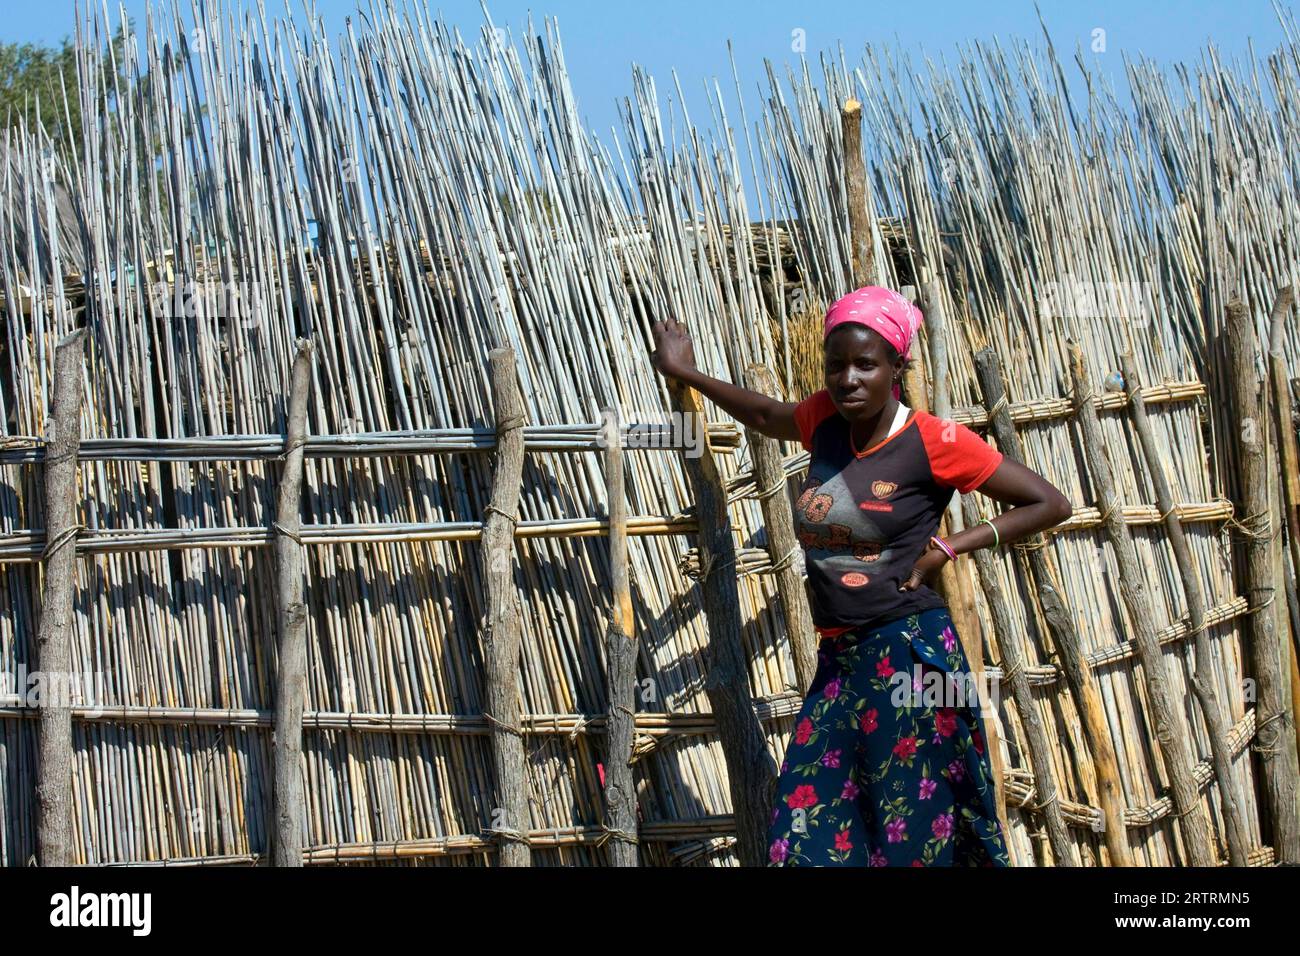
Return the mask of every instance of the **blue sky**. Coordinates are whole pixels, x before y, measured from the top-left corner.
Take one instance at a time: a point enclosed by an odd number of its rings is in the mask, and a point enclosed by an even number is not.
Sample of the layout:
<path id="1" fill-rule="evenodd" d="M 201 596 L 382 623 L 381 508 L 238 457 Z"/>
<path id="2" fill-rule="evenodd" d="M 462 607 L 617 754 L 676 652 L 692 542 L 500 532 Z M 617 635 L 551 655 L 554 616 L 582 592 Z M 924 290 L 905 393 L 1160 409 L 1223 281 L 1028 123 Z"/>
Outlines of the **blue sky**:
<path id="1" fill-rule="evenodd" d="M 872 0 L 801 0 L 792 3 L 767 0 L 657 0 L 652 4 L 581 0 L 496 0 L 487 5 L 497 23 L 520 28 L 528 15 L 558 17 L 575 75 L 598 84 L 603 76 L 620 77 L 634 59 L 659 72 L 674 65 L 685 75 L 701 77 L 713 71 L 729 37 L 734 41 L 741 63 L 789 55 L 792 30 L 805 29 L 810 52 L 833 46 L 838 40 L 853 48 L 866 41 L 894 40 L 936 52 L 963 40 L 1036 34 L 1037 22 L 1033 0 L 892 2 Z M 1110 51 L 1140 51 L 1165 60 L 1187 57 L 1209 38 L 1228 51 L 1244 50 L 1247 37 L 1272 47 L 1282 35 L 1270 0 L 1240 0 L 1231 3 L 1112 0 L 1042 0 L 1040 7 L 1058 45 L 1072 48 L 1075 41 L 1087 43 L 1094 28 L 1106 29 Z M 49 0 L 43 3 L 7 2 L 0 35 L 6 41 L 54 42 L 73 31 L 73 0 Z M 442 0 L 428 5 L 467 31 L 482 23 L 479 0 Z M 343 18 L 356 7 L 355 0 L 317 0 L 315 6 L 327 22 L 342 28 Z M 123 0 L 127 13 L 143 21 L 144 0 Z M 284 11 L 284 0 L 267 0 L 268 15 Z M 291 0 L 294 10 L 301 10 L 302 0 Z"/>
<path id="2" fill-rule="evenodd" d="M 566 60 L 585 126 L 608 144 L 612 125 L 622 133 L 617 103 L 631 92 L 631 66 L 634 61 L 654 74 L 662 99 L 674 99 L 670 71 L 676 68 L 694 123 L 707 129 L 711 124 L 703 83 L 716 78 L 724 90 L 728 111 L 734 110 L 734 91 L 727 54 L 727 40 L 732 41 L 751 123 L 759 111 L 758 83 L 764 82 L 763 60 L 770 57 L 784 76 L 782 64 L 799 62 L 793 48 L 796 31 L 801 31 L 816 78 L 818 53 L 844 44 L 850 63 L 858 62 L 864 43 L 885 44 L 938 58 L 971 41 L 1021 37 L 1042 42 L 1037 12 L 1032 0 L 1004 0 L 988 3 L 954 0 L 797 0 L 659 0 L 635 4 L 606 0 L 489 0 L 488 7 L 497 25 L 508 27 L 518 41 L 531 10 L 540 33 L 543 16 L 558 19 Z M 1240 0 L 1230 3 L 1159 0 L 1040 0 L 1042 13 L 1062 61 L 1071 64 L 1077 46 L 1096 70 L 1109 74 L 1123 99 L 1123 55 L 1145 55 L 1164 63 L 1196 59 L 1207 41 L 1215 44 L 1226 61 L 1245 56 L 1252 40 L 1260 55 L 1275 48 L 1285 37 L 1271 0 Z M 72 32 L 75 18 L 73 0 L 9 3 L 0 24 L 0 40 L 54 43 Z M 429 6 L 473 42 L 483 22 L 479 0 L 429 0 Z M 334 37 L 343 31 L 346 17 L 356 9 L 357 0 L 316 0 L 315 7 Z M 146 0 L 123 0 L 124 9 L 143 27 Z M 286 0 L 265 0 L 268 16 L 284 16 Z M 1105 30 L 1105 52 L 1093 52 L 1095 30 Z M 223 0 L 225 7 L 253 5 L 256 0 Z M 300 17 L 304 0 L 287 0 Z M 117 1 L 110 0 L 109 8 L 116 17 Z M 1284 8 L 1293 9 L 1294 0 L 1282 0 Z M 184 12 L 190 0 L 178 0 Z"/>
<path id="3" fill-rule="evenodd" d="M 1040 37 L 1033 0 L 1002 0 L 990 4 L 963 0 L 797 0 L 654 0 L 650 4 L 583 0 L 488 0 L 493 19 L 519 36 L 531 11 L 538 23 L 544 15 L 557 17 L 571 77 L 587 126 L 604 134 L 617 120 L 616 98 L 630 93 L 630 67 L 634 61 L 649 69 L 663 87 L 676 67 L 690 105 L 697 123 L 707 119 L 701 84 L 716 76 L 727 90 L 731 88 L 726 41 L 732 42 L 747 102 L 762 75 L 764 57 L 778 63 L 798 61 L 792 47 L 794 31 L 803 30 L 809 55 L 844 44 L 852 62 L 864 43 L 885 43 L 937 55 L 973 39 Z M 1275 47 L 1284 38 L 1271 0 L 1240 0 L 1230 3 L 1159 0 L 1042 0 L 1041 9 L 1059 53 L 1068 60 L 1079 43 L 1100 69 L 1122 79 L 1122 55 L 1140 53 L 1166 62 L 1194 58 L 1207 40 L 1215 43 L 1228 58 L 1245 54 L 1250 38 L 1261 51 Z M 73 31 L 73 0 L 9 3 L 0 26 L 0 40 L 54 43 Z M 479 0 L 430 0 L 429 6 L 472 38 L 483 21 Z M 332 33 L 342 32 L 345 17 L 356 8 L 356 0 L 317 0 L 316 7 Z M 125 10 L 143 26 L 145 0 L 123 0 Z M 1106 51 L 1097 55 L 1090 50 L 1095 29 L 1105 30 Z M 266 0 L 268 15 L 283 15 L 286 0 Z M 300 12 L 303 0 L 288 0 Z M 224 0 L 227 6 L 253 0 Z"/>

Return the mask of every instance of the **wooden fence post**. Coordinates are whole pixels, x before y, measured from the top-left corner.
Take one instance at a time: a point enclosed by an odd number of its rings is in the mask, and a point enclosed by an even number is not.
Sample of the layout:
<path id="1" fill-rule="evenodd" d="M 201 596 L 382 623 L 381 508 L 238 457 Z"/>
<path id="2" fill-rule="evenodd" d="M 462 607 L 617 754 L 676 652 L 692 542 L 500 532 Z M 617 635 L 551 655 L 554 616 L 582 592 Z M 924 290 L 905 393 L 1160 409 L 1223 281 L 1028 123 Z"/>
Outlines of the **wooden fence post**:
<path id="1" fill-rule="evenodd" d="M 44 473 L 46 545 L 44 551 L 44 575 L 37 646 L 38 666 L 54 693 L 42 697 L 38 728 L 39 764 L 35 795 L 38 806 L 37 849 L 40 866 L 67 866 L 73 864 L 71 824 L 72 748 L 70 688 L 75 685 L 70 674 L 74 585 L 76 576 L 76 539 L 81 527 L 78 517 L 78 454 L 83 393 L 83 362 L 85 331 L 83 327 L 60 340 L 56 348 L 54 389 Z"/>
<path id="2" fill-rule="evenodd" d="M 1268 413 L 1263 401 L 1262 386 L 1255 362 L 1253 320 L 1242 302 L 1236 298 L 1227 305 L 1227 331 L 1231 380 L 1234 384 L 1244 517 L 1238 523 L 1244 538 L 1248 611 L 1251 621 L 1251 650 L 1257 682 L 1256 731 L 1265 792 L 1274 829 L 1274 843 L 1277 863 L 1288 865 L 1300 864 L 1300 821 L 1296 814 L 1297 758 L 1295 732 L 1286 703 L 1290 639 L 1285 633 L 1279 633 L 1276 602 L 1280 589 L 1273 560 L 1273 537 L 1278 527 L 1269 490 Z"/>
<path id="3" fill-rule="evenodd" d="M 1287 286 L 1280 290 L 1271 312 L 1269 350 L 1269 364 L 1276 432 L 1278 436 L 1278 452 L 1284 483 L 1286 507 L 1286 523 L 1295 566 L 1300 570 L 1300 454 L 1298 450 L 1294 419 L 1292 414 L 1287 362 L 1284 349 L 1285 325 L 1294 303 L 1293 287 Z"/>
<path id="4" fill-rule="evenodd" d="M 608 717 L 606 741 L 604 793 L 609 821 L 604 830 L 613 841 L 609 856 L 614 866 L 633 867 L 638 865 L 637 799 L 632 764 L 635 729 L 637 643 L 634 634 L 634 616 L 631 603 L 627 547 L 627 512 L 624 479 L 624 458 L 617 407 L 603 410 L 604 467 L 608 500 L 611 602 L 606 638 Z"/>
<path id="5" fill-rule="evenodd" d="M 1154 612 L 1144 574 L 1122 512 L 1123 503 L 1116 489 L 1112 469 L 1102 435 L 1086 361 L 1077 341 L 1068 343 L 1076 418 L 1103 522 L 1119 566 L 1118 586 L 1133 629 L 1133 645 L 1142 664 L 1142 674 L 1156 737 L 1153 746 L 1166 768 L 1178 821 L 1192 866 L 1215 867 L 1220 863 L 1193 770 L 1196 762 L 1190 746 L 1191 728 L 1179 717 L 1180 710 L 1172 698 L 1168 683 L 1168 666 L 1156 632 Z"/>
<path id="6" fill-rule="evenodd" d="M 1047 833 L 1057 866 L 1079 866 L 1080 862 L 1060 805 L 1056 771 L 1053 764 L 1051 743 L 1026 673 L 1024 656 L 1018 643 L 1012 639 L 1013 629 L 1008 599 L 999 585 L 995 561 L 987 549 L 979 549 L 972 553 L 989 608 L 995 633 L 1005 635 L 1005 640 L 998 642 L 1003 681 L 1009 685 L 1026 736 L 1026 753 L 1045 818 Z M 973 500 L 963 499 L 964 515 L 969 526 L 979 520 Z M 1010 850 L 1010 834 L 1006 831 L 1005 837 Z"/>
<path id="7" fill-rule="evenodd" d="M 741 615 L 735 573 L 735 546 L 727 509 L 727 495 L 710 448 L 698 398 L 692 389 L 670 379 L 669 390 L 675 412 L 699 426 L 685 431 L 701 438 L 697 456 L 692 449 L 683 450 L 683 460 L 694 494 L 699 526 L 700 584 L 710 637 L 705 652 L 705 688 L 716 720 L 728 773 L 730 793 L 736 822 L 738 858 L 743 866 L 763 866 L 766 862 L 766 837 L 778 774 L 755 710 L 741 636 Z"/>
<path id="8" fill-rule="evenodd" d="M 1300 662 L 1297 658 L 1296 642 L 1300 640 L 1300 608 L 1296 592 L 1296 575 L 1300 575 L 1300 460 L 1287 373 L 1288 367 L 1283 343 L 1285 324 L 1294 303 L 1294 290 L 1290 285 L 1279 290 L 1270 314 L 1269 365 L 1274 415 L 1272 435 L 1276 436 L 1275 460 L 1280 466 L 1281 481 L 1279 508 L 1284 517 L 1282 523 L 1287 529 L 1290 564 L 1285 553 L 1280 556 L 1286 582 L 1286 600 L 1292 631 L 1290 646 L 1291 718 L 1300 745 Z"/>
<path id="9" fill-rule="evenodd" d="M 1168 537 L 1174 554 L 1188 609 L 1189 625 L 1195 641 L 1195 668 L 1191 681 L 1208 729 L 1213 763 L 1225 821 L 1225 836 L 1231 866 L 1249 866 L 1250 833 L 1239 802 L 1238 776 L 1228 735 L 1230 727 L 1229 716 L 1218 698 L 1214 683 L 1214 654 L 1205 623 L 1205 609 L 1203 592 L 1164 469 L 1161 450 L 1156 444 L 1147 415 L 1133 355 L 1127 352 L 1120 356 L 1121 371 L 1133 421 Z"/>
<path id="10" fill-rule="evenodd" d="M 275 706 L 272 865 L 279 867 L 303 867 L 304 784 L 301 765 L 303 712 L 305 703 L 307 657 L 306 638 L 306 611 L 303 592 L 303 548 L 299 536 L 301 526 L 300 511 L 308 393 L 311 385 L 311 343 L 299 338 L 292 367 L 286 417 L 286 439 L 285 462 L 278 487 L 274 545 L 277 581 L 277 670 L 275 686 Z"/>
<path id="11" fill-rule="evenodd" d="M 520 498 L 524 457 L 525 407 L 519 387 L 514 349 L 498 348 L 489 353 L 495 412 L 497 446 L 490 501 L 483 522 L 483 552 L 487 567 L 488 613 L 484 633 L 487 672 L 485 717 L 491 727 L 492 756 L 500 805 L 494 809 L 492 825 L 488 829 L 500 839 L 498 862 L 501 866 L 531 866 L 528 833 L 531 827 L 527 795 L 523 735 L 520 719 L 518 671 L 521 646 L 520 610 L 513 569 L 514 535 Z"/>
<path id="12" fill-rule="evenodd" d="M 995 792 L 995 804 L 999 821 L 1005 835 L 1010 832 L 1006 812 L 1006 782 L 1001 743 L 1003 732 L 997 708 L 991 705 L 984 692 L 986 686 L 983 643 L 980 638 L 981 626 L 975 609 L 974 588 L 968 564 L 947 562 L 943 565 L 934 584 L 935 589 L 944 599 L 971 669 L 971 676 L 977 690 Z M 924 359 L 919 349 L 914 349 L 911 365 L 906 374 L 903 393 L 914 410 L 929 412 L 931 404 Z M 937 301 L 938 286 L 936 282 L 929 287 L 929 294 L 936 296 L 929 314 L 928 342 L 936 354 L 944 354 L 940 345 L 944 336 L 942 314 Z M 949 403 L 946 399 L 946 360 L 935 368 L 934 395 L 937 417 L 946 418 Z M 946 538 L 951 530 L 949 510 L 940 519 L 939 535 Z M 964 496 L 957 494 L 954 498 L 959 502 Z"/>
<path id="13" fill-rule="evenodd" d="M 1040 533 L 1015 544 L 1024 578 L 1033 583 L 1041 610 L 1061 659 L 1063 670 L 1078 710 L 1082 726 L 1096 766 L 1098 793 L 1104 819 L 1103 838 L 1109 852 L 1111 866 L 1133 866 L 1123 812 L 1125 808 L 1117 761 L 1092 673 L 1071 615 L 1045 557 L 1046 537 Z M 1022 447 L 1008 408 L 1005 386 L 997 354 L 991 349 L 983 349 L 974 357 L 984 403 L 988 411 L 990 427 L 1004 456 L 1018 462 L 1024 462 Z"/>
<path id="14" fill-rule="evenodd" d="M 748 428 L 747 433 L 759 500 L 763 512 L 769 552 L 795 666 L 796 677 L 801 695 L 811 686 L 817 667 L 817 638 L 812 625 L 806 589 L 796 564 L 800 556 L 800 545 L 795 535 L 792 509 L 787 491 L 788 481 L 778 442 Z M 746 384 L 749 389 L 780 399 L 780 393 L 771 370 L 755 363 L 746 370 Z"/>
<path id="15" fill-rule="evenodd" d="M 872 284 L 875 280 L 874 251 L 871 218 L 868 207 L 867 178 L 862 148 L 861 102 L 851 98 L 844 102 L 841 114 L 842 146 L 845 175 L 845 190 L 848 209 L 852 255 L 852 277 L 855 288 Z"/>

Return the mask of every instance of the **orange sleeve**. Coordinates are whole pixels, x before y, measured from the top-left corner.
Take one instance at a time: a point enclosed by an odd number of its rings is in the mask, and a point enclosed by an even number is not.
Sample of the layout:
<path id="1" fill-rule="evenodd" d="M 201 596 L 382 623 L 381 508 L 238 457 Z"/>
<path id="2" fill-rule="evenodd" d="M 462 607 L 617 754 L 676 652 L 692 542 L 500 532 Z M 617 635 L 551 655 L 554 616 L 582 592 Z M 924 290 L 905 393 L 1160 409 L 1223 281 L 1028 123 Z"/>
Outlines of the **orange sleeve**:
<path id="1" fill-rule="evenodd" d="M 919 421 L 934 480 L 940 485 L 956 488 L 962 495 L 979 487 L 993 474 L 1004 459 L 1003 454 L 991 446 L 973 430 L 960 423 L 927 415 L 924 421 Z"/>
<path id="2" fill-rule="evenodd" d="M 812 434 L 818 425 L 830 415 L 837 413 L 827 390 L 823 389 L 797 404 L 794 413 L 794 417 L 800 432 L 802 445 L 805 450 L 812 451 Z"/>

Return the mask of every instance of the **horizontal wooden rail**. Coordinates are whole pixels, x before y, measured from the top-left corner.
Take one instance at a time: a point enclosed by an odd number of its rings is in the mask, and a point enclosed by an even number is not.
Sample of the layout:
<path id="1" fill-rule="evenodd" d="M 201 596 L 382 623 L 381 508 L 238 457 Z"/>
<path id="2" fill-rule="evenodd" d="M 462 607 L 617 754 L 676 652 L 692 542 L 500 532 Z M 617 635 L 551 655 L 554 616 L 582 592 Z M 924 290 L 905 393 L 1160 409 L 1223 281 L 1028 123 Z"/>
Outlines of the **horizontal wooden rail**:
<path id="1" fill-rule="evenodd" d="M 1008 804 L 1033 812 L 1038 812 L 1033 772 L 1023 768 L 1011 768 L 1004 775 L 1007 784 Z M 1166 794 L 1149 805 L 1124 808 L 1123 815 L 1125 826 L 1131 829 L 1138 829 L 1149 826 L 1174 813 L 1173 798 Z M 1062 799 L 1061 804 L 1063 813 L 1068 823 L 1098 831 L 1102 824 L 1102 812 L 1100 808 Z M 1233 757 L 1239 756 L 1255 736 L 1256 728 L 1255 709 L 1249 709 L 1230 729 L 1227 742 Z M 1207 759 L 1197 762 L 1192 772 L 1200 791 L 1204 791 L 1214 776 L 1211 762 Z"/>
<path id="2" fill-rule="evenodd" d="M 272 726 L 272 712 L 253 709 L 169 707 L 165 706 L 108 704 L 72 707 L 74 721 L 169 725 L 222 726 L 251 728 Z M 482 715 L 306 711 L 303 719 L 304 727 L 382 733 L 487 734 L 490 726 Z M 707 734 L 716 730 L 712 713 L 674 713 L 643 711 L 635 713 L 636 732 L 651 736 Z M 568 713 L 520 715 L 525 734 L 534 735 L 564 735 L 573 737 L 581 733 L 605 733 L 606 716 Z M 753 699 L 753 707 L 761 720 L 772 720 L 796 714 L 802 698 L 792 692 Z M 1224 624 L 1248 612 L 1247 598 L 1240 596 L 1207 610 L 1205 618 L 1207 628 Z M 1092 668 L 1125 660 L 1134 655 L 1130 641 L 1090 652 L 1086 657 Z M 34 716 L 36 708 L 23 707 L 17 695 L 0 695 L 0 718 L 22 718 Z M 1023 669 L 1032 685 L 1054 684 L 1062 675 L 1057 667 L 1050 665 L 1029 665 Z M 1157 633 L 1160 645 L 1186 640 L 1193 635 L 1186 620 L 1169 624 Z M 1001 666 L 988 665 L 984 668 L 988 680 L 1003 678 Z"/>
<path id="3" fill-rule="evenodd" d="M 1118 663 L 1132 658 L 1135 654 L 1132 642 L 1126 640 L 1117 644 L 1090 652 L 1084 657 L 1095 672 L 1099 666 Z M 1231 600 L 1207 610 L 1204 623 L 1208 628 L 1226 623 L 1247 613 L 1249 609 L 1246 597 L 1237 596 Z M 1062 677 L 1063 673 L 1057 666 L 1050 665 L 1030 665 L 1023 668 L 1030 684 L 1040 686 L 1054 683 Z M 1186 640 L 1192 636 L 1191 626 L 1185 621 L 1178 621 L 1163 628 L 1157 635 L 1159 644 L 1163 645 Z M 987 666 L 985 670 L 986 675 L 1003 677 L 1001 666 Z"/>
<path id="4" fill-rule="evenodd" d="M 1233 517 L 1234 507 L 1227 498 L 1209 502 L 1176 504 L 1175 513 L 1181 523 L 1225 521 Z M 735 565 L 738 576 L 770 574 L 773 566 L 768 551 L 762 548 L 738 548 Z M 1101 513 L 1095 506 L 1077 507 L 1070 518 L 1043 533 L 1050 535 L 1090 529 L 1102 525 Z M 1127 524 L 1137 526 L 1163 525 L 1163 517 L 1156 505 L 1129 505 L 1121 507 L 1122 516 Z M 699 574 L 698 549 L 692 548 L 684 552 L 679 562 L 679 569 L 685 576 L 697 578 Z"/>
<path id="5" fill-rule="evenodd" d="M 1072 418 L 1075 414 L 1073 398 L 1069 396 L 1028 400 L 1007 404 L 1013 423 L 1036 422 Z M 1205 384 L 1196 380 L 1172 380 L 1142 388 L 1138 391 L 1147 405 L 1196 400 L 1208 393 Z M 989 423 L 988 412 L 982 405 L 954 408 L 950 419 L 975 429 L 987 428 Z M 1124 391 L 1098 393 L 1092 400 L 1098 411 L 1112 411 L 1125 408 L 1131 402 Z"/>
<path id="6" fill-rule="evenodd" d="M 273 727 L 273 710 L 171 707 L 134 705 L 73 706 L 73 719 L 82 722 L 188 726 L 208 726 L 250 729 Z M 466 735 L 489 735 L 489 721 L 480 714 L 393 714 L 354 712 L 304 711 L 303 728 L 379 733 Z M 706 735 L 717 730 L 712 713 L 677 713 L 642 711 L 634 713 L 636 732 L 651 737 Z M 590 716 L 583 714 L 521 714 L 521 725 L 526 735 L 575 737 L 580 734 L 605 734 L 608 718 L 604 713 Z M 797 715 L 802 699 L 792 692 L 754 699 L 754 709 L 762 721 Z M 0 695 L 0 718 L 22 719 L 34 717 L 39 708 L 20 706 L 20 697 Z"/>
<path id="7" fill-rule="evenodd" d="M 90 530 L 77 537 L 77 556 L 153 551 L 254 548 L 271 546 L 275 532 L 269 527 L 218 527 L 214 528 Z M 358 543 L 480 540 L 482 529 L 481 522 L 392 523 L 358 524 L 338 523 L 302 525 L 299 534 L 304 545 L 323 546 Z M 560 538 L 608 536 L 609 520 L 598 518 L 523 520 L 515 529 L 516 538 Z M 39 562 L 45 545 L 44 531 L 23 529 L 0 535 L 0 564 Z M 629 536 L 692 534 L 699 529 L 690 510 L 677 515 L 628 517 Z M 1178 504 L 1176 512 L 1182 522 L 1227 520 L 1233 516 L 1233 506 L 1226 498 L 1211 502 Z M 1084 530 L 1101 524 L 1099 510 L 1090 506 L 1078 508 L 1070 519 L 1049 530 L 1048 534 Z M 740 549 L 736 565 L 740 574 L 765 573 L 770 567 L 770 558 L 762 549 Z M 1155 525 L 1163 520 L 1155 505 L 1132 505 L 1123 507 L 1124 520 L 1133 525 Z M 687 576 L 696 573 L 691 550 L 685 553 L 681 567 Z"/>
<path id="8" fill-rule="evenodd" d="M 304 861 L 311 865 L 435 857 L 496 852 L 498 840 L 477 834 L 458 834 L 405 840 L 323 844 L 304 848 Z M 690 852 L 690 841 L 701 841 L 706 849 L 729 849 L 734 843 L 734 817 L 728 813 L 667 821 L 643 821 L 636 828 L 639 841 L 685 843 L 676 850 Z M 532 849 L 602 845 L 611 837 L 607 828 L 597 823 L 529 829 L 527 838 Z M 164 867 L 236 866 L 266 864 L 265 854 L 230 854 L 217 856 L 131 861 L 97 862 L 90 864 L 110 867 L 133 866 Z M 1020 801 L 1033 792 L 1032 778 L 1017 770 L 1007 774 L 1008 794 Z M 1082 804 L 1068 803 L 1066 821 L 1079 828 L 1091 828 L 1094 813 L 1100 815 L 1100 811 Z M 1249 866 L 1271 866 L 1275 858 L 1271 846 L 1258 846 L 1249 852 Z M 1125 811 L 1125 825 L 1137 829 L 1150 824 L 1144 820 L 1149 808 L 1132 808 Z M 1253 723 L 1253 714 L 1247 714 L 1239 724 Z M 1033 813 L 1030 806 L 1020 807 Z"/>
<path id="9" fill-rule="evenodd" d="M 267 434 L 177 438 L 85 438 L 78 447 L 78 461 L 244 461 L 280 459 L 284 453 L 285 437 Z M 496 432 L 487 428 L 451 428 L 409 431 L 365 432 L 309 436 L 304 447 L 305 458 L 389 457 L 490 451 L 496 448 Z M 600 448 L 600 423 L 593 424 L 524 426 L 526 452 L 588 451 Z M 691 447 L 682 431 L 664 423 L 629 423 L 621 427 L 625 449 L 677 451 Z M 0 436 L 0 464 L 40 463 L 45 459 L 45 439 L 31 436 Z M 732 452 L 740 445 L 739 428 L 732 422 L 708 422 L 705 433 L 712 450 Z"/>
<path id="10" fill-rule="evenodd" d="M 126 437 L 83 439 L 78 448 L 78 461 L 238 461 L 279 459 L 284 453 L 284 436 L 267 434 L 172 438 Z M 387 457 L 489 451 L 495 448 L 496 438 L 493 429 L 482 427 L 349 433 L 309 436 L 303 452 L 309 458 Z M 525 427 L 525 449 L 530 452 L 593 450 L 599 448 L 600 423 L 563 425 L 534 425 Z M 685 444 L 669 424 L 630 423 L 622 426 L 628 449 L 680 450 Z M 1013 422 L 1029 422 L 1068 418 L 1074 413 L 1071 398 L 1047 398 L 1014 403 L 1009 406 Z M 35 436 L 0 436 L 0 464 L 36 463 L 45 460 L 45 439 Z M 1206 394 L 1206 386 L 1198 381 L 1173 381 L 1141 388 L 1141 395 L 1148 405 L 1196 399 Z M 706 430 L 709 444 L 716 451 L 731 451 L 740 446 L 740 432 L 734 422 L 708 422 Z M 987 428 L 988 416 L 983 406 L 966 406 L 954 410 L 950 420 L 976 428 Z M 1100 410 L 1118 410 L 1129 404 L 1125 392 L 1101 393 L 1094 400 Z M 753 474 L 745 471 L 727 484 L 740 498 L 752 493 Z M 806 452 L 786 459 L 788 473 L 794 474 L 807 465 Z"/>
<path id="11" fill-rule="evenodd" d="M 447 856 L 498 851 L 499 841 L 489 836 L 461 834 L 399 841 L 381 841 L 316 845 L 304 849 L 304 863 L 319 865 L 335 863 Z M 729 836 L 734 833 L 734 818 L 729 813 L 681 820 L 640 822 L 637 829 L 638 839 L 644 842 L 673 842 Z M 609 839 L 609 830 L 598 824 L 529 829 L 526 834 L 532 849 L 587 846 L 599 847 Z M 232 854 L 220 856 L 151 861 L 128 861 L 90 864 L 108 866 L 245 866 L 267 863 L 265 854 Z"/>
<path id="12" fill-rule="evenodd" d="M 268 527 L 219 527 L 184 529 L 141 529 L 85 531 L 77 539 L 77 554 L 83 556 L 126 552 L 269 547 L 275 532 Z M 317 546 L 359 543 L 480 540 L 482 533 L 482 522 L 434 522 L 430 523 L 302 524 L 299 535 L 303 544 Z M 516 538 L 563 538 L 608 536 L 608 519 L 577 518 L 522 521 L 515 527 Z M 0 564 L 39 561 L 45 544 L 44 532 L 20 531 L 0 536 Z M 649 515 L 628 518 L 627 534 L 637 536 L 693 533 L 698 528 L 694 517 Z"/>

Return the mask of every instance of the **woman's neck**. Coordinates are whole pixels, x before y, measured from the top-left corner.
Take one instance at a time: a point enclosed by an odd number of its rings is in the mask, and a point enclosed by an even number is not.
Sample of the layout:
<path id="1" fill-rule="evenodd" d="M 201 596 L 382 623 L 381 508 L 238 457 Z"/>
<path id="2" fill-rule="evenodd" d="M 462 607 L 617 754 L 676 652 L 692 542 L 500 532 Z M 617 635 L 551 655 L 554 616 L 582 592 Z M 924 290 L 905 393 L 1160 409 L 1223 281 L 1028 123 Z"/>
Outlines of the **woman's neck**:
<path id="1" fill-rule="evenodd" d="M 898 400 L 890 396 L 880 412 L 870 418 L 857 420 L 851 427 L 851 436 L 854 446 L 860 451 L 866 451 L 886 438 L 899 405 Z"/>

